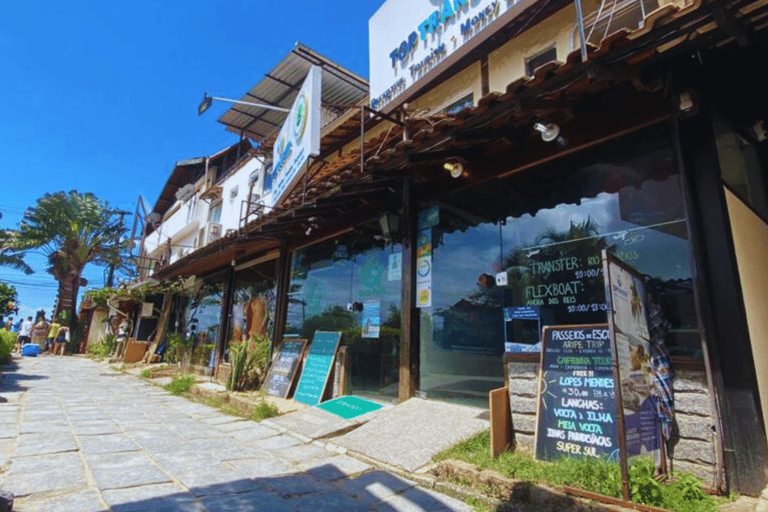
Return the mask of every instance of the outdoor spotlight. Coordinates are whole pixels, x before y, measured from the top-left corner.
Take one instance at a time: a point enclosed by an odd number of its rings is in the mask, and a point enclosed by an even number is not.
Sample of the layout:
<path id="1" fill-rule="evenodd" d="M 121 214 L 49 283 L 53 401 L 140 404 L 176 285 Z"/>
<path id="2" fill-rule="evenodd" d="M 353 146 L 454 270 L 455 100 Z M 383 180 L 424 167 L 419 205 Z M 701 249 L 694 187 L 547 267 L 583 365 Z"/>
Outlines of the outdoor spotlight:
<path id="1" fill-rule="evenodd" d="M 545 125 L 537 122 L 533 126 L 535 130 L 539 131 L 541 134 L 542 140 L 546 142 L 550 142 L 556 140 L 560 133 L 560 128 L 557 124 L 551 123 Z"/>
<path id="2" fill-rule="evenodd" d="M 443 163 L 443 168 L 449 172 L 452 178 L 456 179 L 462 176 L 464 172 L 464 166 L 462 162 L 458 160 L 450 160 Z"/>
<path id="3" fill-rule="evenodd" d="M 393 240 L 399 232 L 399 224 L 400 218 L 398 214 L 394 213 L 388 213 L 383 215 L 379 218 L 379 222 L 383 237 L 387 240 Z"/>

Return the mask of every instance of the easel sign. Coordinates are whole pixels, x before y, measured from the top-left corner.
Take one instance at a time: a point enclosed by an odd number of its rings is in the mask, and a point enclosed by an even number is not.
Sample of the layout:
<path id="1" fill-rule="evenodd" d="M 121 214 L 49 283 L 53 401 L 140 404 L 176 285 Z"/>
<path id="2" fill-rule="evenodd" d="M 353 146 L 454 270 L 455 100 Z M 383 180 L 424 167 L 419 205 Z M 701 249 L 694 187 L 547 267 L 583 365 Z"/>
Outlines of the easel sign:
<path id="1" fill-rule="evenodd" d="M 564 456 L 587 457 L 618 457 L 615 411 L 615 383 L 612 370 L 609 332 L 607 323 L 587 325 L 545 326 L 542 332 L 542 346 L 537 407 L 537 418 L 535 455 L 538 460 L 555 460 Z"/>
<path id="2" fill-rule="evenodd" d="M 614 377 L 618 384 L 616 406 L 620 447 L 624 497 L 628 500 L 627 460 L 632 456 L 647 455 L 665 467 L 662 460 L 662 437 L 652 397 L 654 378 L 650 362 L 650 341 L 647 320 L 644 280 L 642 274 L 604 249 L 602 255 L 606 294 L 609 304 L 609 328 L 611 341 Z"/>
<path id="3" fill-rule="evenodd" d="M 298 367 L 301 361 L 307 345 L 308 340 L 302 339 L 285 339 L 277 350 L 271 366 L 268 372 L 262 387 L 266 393 L 275 396 L 286 398 L 295 379 Z"/>
<path id="4" fill-rule="evenodd" d="M 316 331 L 294 396 L 294 400 L 313 406 L 318 405 L 321 401 L 326 388 L 333 363 L 341 337 L 341 332 L 330 332 Z"/>

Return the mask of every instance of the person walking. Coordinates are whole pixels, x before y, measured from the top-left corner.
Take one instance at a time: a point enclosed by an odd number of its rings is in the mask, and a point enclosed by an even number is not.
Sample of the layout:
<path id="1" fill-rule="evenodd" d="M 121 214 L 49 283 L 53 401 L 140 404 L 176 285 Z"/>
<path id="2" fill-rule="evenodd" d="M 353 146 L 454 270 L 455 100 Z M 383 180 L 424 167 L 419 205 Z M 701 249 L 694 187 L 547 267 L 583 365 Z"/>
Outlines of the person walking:
<path id="1" fill-rule="evenodd" d="M 45 314 L 43 310 L 37 314 L 36 320 L 31 330 L 31 336 L 32 342 L 38 345 L 42 351 L 45 347 L 46 336 L 48 332 L 48 324 L 45 318 Z"/>
<path id="2" fill-rule="evenodd" d="M 53 355 L 57 354 L 63 357 L 66 345 L 70 340 L 69 328 L 63 325 L 59 330 L 59 331 L 54 341 L 55 343 L 54 351 Z"/>
<path id="3" fill-rule="evenodd" d="M 53 354 L 54 342 L 62 326 L 60 318 L 59 320 L 53 320 L 50 326 L 46 342 L 46 349 L 49 353 Z"/>
<path id="4" fill-rule="evenodd" d="M 31 331 L 33 324 L 32 320 L 32 316 L 28 316 L 21 324 L 18 334 L 18 339 L 22 347 L 23 346 L 31 341 Z"/>

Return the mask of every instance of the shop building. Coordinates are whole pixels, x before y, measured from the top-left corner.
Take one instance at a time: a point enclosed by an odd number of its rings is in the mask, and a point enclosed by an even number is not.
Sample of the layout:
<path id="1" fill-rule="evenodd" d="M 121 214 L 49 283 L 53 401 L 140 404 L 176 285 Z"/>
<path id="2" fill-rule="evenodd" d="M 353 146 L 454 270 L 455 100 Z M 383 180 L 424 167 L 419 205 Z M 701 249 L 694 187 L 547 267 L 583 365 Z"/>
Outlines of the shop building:
<path id="1" fill-rule="evenodd" d="M 666 341 L 676 375 L 677 429 L 672 457 L 676 468 L 692 470 L 710 486 L 755 495 L 766 485 L 768 377 L 765 366 L 768 229 L 765 78 L 758 71 L 765 54 L 766 2 L 583 2 L 583 17 L 572 2 L 448 0 L 442 3 L 388 0 L 370 20 L 370 95 L 367 83 L 300 45 L 246 97 L 259 96 L 278 106 L 290 106 L 310 63 L 322 67 L 325 121 L 318 155 L 310 159 L 299 179 L 258 218 L 240 226 L 236 236 L 203 247 L 164 268 L 157 277 L 196 275 L 222 284 L 211 303 L 220 307 L 219 349 L 223 355 L 230 333 L 252 332 L 253 326 L 241 318 L 255 296 L 257 311 L 268 310 L 267 331 L 276 344 L 286 336 L 311 337 L 316 330 L 340 331 L 351 356 L 352 392 L 402 401 L 414 396 L 484 405 L 488 390 L 508 385 L 517 440 L 523 445 L 532 443 L 541 326 L 606 323 L 608 309 L 599 255 L 606 249 L 643 274 L 669 325 Z M 282 119 L 272 111 L 237 107 L 219 120 L 240 137 L 252 139 L 268 160 Z M 291 75 L 290 87 L 281 89 L 274 77 L 279 72 Z"/>

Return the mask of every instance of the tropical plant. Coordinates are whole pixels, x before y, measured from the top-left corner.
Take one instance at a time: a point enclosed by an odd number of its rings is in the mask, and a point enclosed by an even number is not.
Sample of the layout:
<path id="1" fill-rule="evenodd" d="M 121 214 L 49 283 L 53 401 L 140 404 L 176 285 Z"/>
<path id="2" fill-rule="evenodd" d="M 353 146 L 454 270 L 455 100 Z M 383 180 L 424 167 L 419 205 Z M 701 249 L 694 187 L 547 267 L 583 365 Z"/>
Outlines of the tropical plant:
<path id="1" fill-rule="evenodd" d="M 1 363 L 8 359 L 17 341 L 17 334 L 0 328 L 0 363 Z"/>
<path id="2" fill-rule="evenodd" d="M 9 313 L 15 309 L 15 304 L 17 300 L 17 292 L 15 286 L 1 282 L 0 283 L 0 320 L 5 315 Z"/>
<path id="3" fill-rule="evenodd" d="M 254 335 L 252 335 L 249 341 L 234 345 L 230 345 L 229 352 L 229 357 L 231 368 L 231 372 L 226 386 L 228 390 L 235 391 L 246 389 L 263 377 L 268 362 L 270 342 L 268 338 Z"/>
<path id="4" fill-rule="evenodd" d="M 0 266 L 6 266 L 21 271 L 28 275 L 34 272 L 32 268 L 24 262 L 23 257 L 17 252 L 5 247 L 3 241 L 6 237 L 6 233 L 0 233 Z"/>
<path id="5" fill-rule="evenodd" d="M 189 339 L 182 334 L 173 332 L 166 335 L 166 340 L 167 344 L 165 362 L 174 364 L 183 361 L 185 354 L 190 352 L 192 344 L 192 339 Z"/>
<path id="6" fill-rule="evenodd" d="M 27 250 L 41 250 L 48 258 L 48 271 L 59 283 L 55 317 L 62 311 L 67 311 L 71 320 L 75 319 L 77 294 L 81 285 L 85 284 L 81 276 L 86 264 L 93 263 L 103 265 L 113 264 L 122 251 L 124 245 L 121 238 L 125 231 L 121 218 L 116 218 L 106 202 L 89 193 L 83 193 L 74 190 L 67 192 L 48 193 L 37 200 L 36 205 L 28 208 L 17 230 L 4 231 L 2 238 L 3 253 L 23 258 Z"/>

